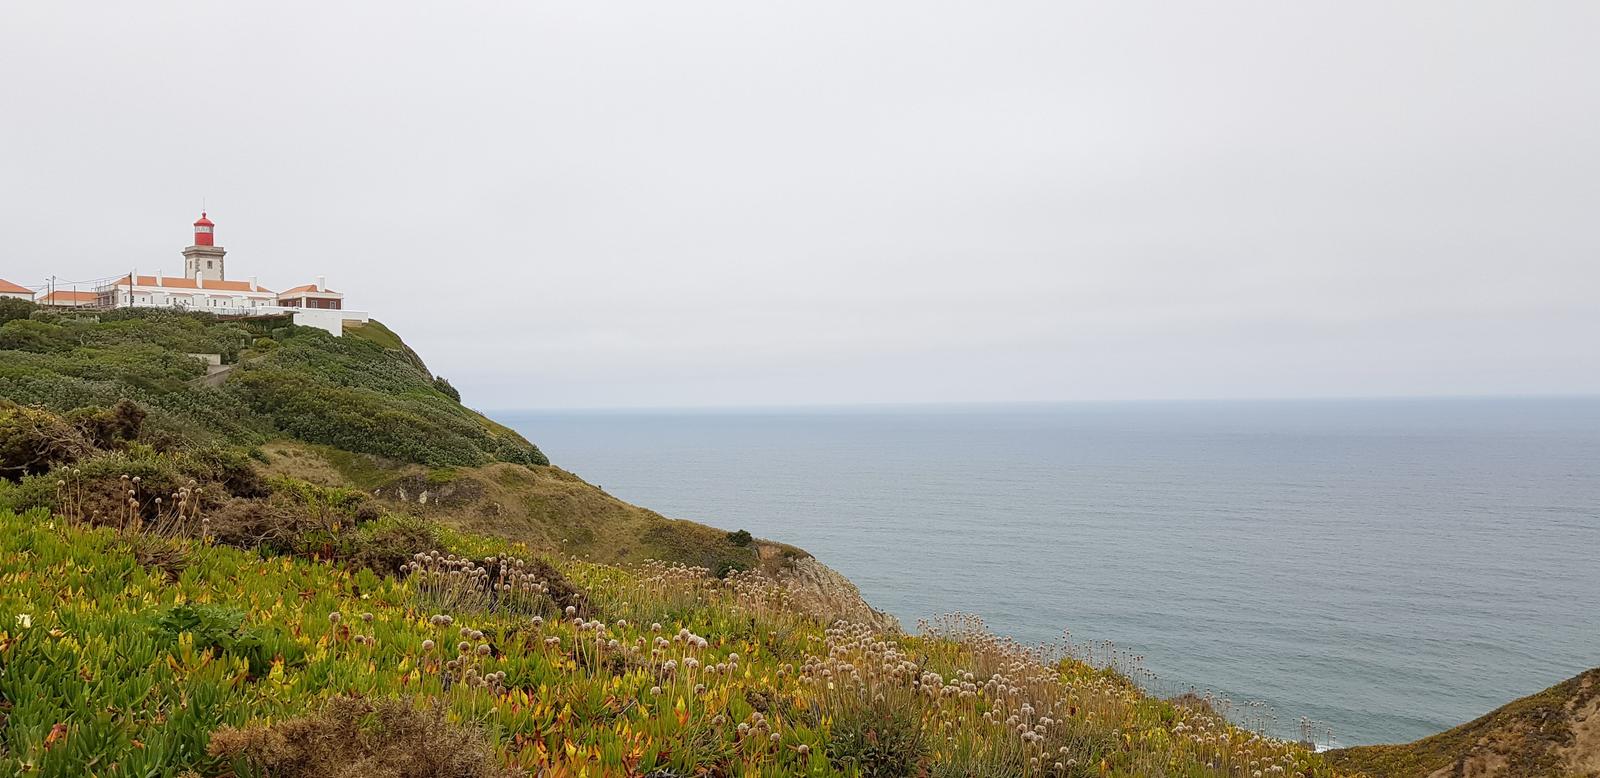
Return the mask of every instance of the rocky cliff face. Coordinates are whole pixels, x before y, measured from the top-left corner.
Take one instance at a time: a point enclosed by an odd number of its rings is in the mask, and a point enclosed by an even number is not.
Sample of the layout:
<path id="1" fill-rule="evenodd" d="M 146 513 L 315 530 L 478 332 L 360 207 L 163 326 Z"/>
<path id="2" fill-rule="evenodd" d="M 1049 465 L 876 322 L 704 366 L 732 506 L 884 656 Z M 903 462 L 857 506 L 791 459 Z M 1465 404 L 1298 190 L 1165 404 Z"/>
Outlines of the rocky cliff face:
<path id="1" fill-rule="evenodd" d="M 813 557 L 807 555 L 784 559 L 781 563 L 764 565 L 772 570 L 771 575 L 788 589 L 791 603 L 803 610 L 828 621 L 841 619 L 870 626 L 882 632 L 900 632 L 901 626 L 895 617 L 871 607 L 864 599 L 855 584 L 838 572 L 828 567 Z M 758 550 L 764 564 L 774 562 L 783 551 L 782 547 L 762 542 Z"/>
<path id="2" fill-rule="evenodd" d="M 1327 756 L 1338 766 L 1381 778 L 1600 778 L 1600 668 L 1595 668 L 1544 691 L 1513 702 L 1461 727 L 1408 744 L 1361 747 L 1332 752 Z"/>

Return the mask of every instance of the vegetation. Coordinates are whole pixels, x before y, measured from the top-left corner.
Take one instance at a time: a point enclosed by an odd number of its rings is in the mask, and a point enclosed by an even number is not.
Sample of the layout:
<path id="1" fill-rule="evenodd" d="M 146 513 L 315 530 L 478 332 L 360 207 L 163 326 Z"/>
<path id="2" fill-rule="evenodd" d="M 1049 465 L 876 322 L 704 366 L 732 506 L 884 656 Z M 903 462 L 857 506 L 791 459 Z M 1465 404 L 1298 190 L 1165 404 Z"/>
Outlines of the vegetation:
<path id="1" fill-rule="evenodd" d="M 460 392 L 445 378 L 437 375 L 434 379 L 434 387 L 446 396 L 457 402 L 461 400 Z"/>
<path id="2" fill-rule="evenodd" d="M 519 435 L 461 406 L 454 388 L 431 375 L 415 354 L 378 322 L 352 329 L 353 336 L 338 338 L 316 329 L 296 327 L 283 317 L 224 320 L 205 314 L 133 309 L 84 314 L 33 310 L 24 319 L 18 306 L 9 304 L 0 331 L 0 396 L 23 406 L 38 405 L 62 414 L 84 408 L 108 408 L 128 399 L 148 413 L 144 440 L 162 450 L 199 442 L 254 445 L 283 436 L 430 466 L 480 465 L 496 461 L 533 465 L 549 464 L 541 452 Z M 192 354 L 218 354 L 233 371 L 219 388 L 204 385 L 205 366 Z"/>
<path id="3" fill-rule="evenodd" d="M 0 772 L 23 775 L 419 775 L 861 775 L 1187 776 L 1332 775 L 1310 752 L 1233 728 L 1213 714 L 1144 697 L 1127 681 L 1066 656 L 995 639 L 974 618 L 947 618 L 915 638 L 819 622 L 786 606 L 784 591 L 758 576 L 709 577 L 704 570 L 658 564 L 625 569 L 577 561 L 513 565 L 527 549 L 512 544 L 495 554 L 421 553 L 392 575 L 346 564 L 230 548 L 202 538 L 86 525 L 57 515 L 0 513 Z M 517 580 L 536 593 L 525 608 L 497 608 L 485 594 Z M 183 558 L 176 570 L 140 561 L 151 538 Z M 455 597 L 447 610 L 436 597 L 440 579 L 480 597 Z M 424 571 L 447 563 L 464 574 L 429 577 Z"/>
<path id="4" fill-rule="evenodd" d="M 726 532 L 689 521 L 674 520 L 614 498 L 563 469 L 547 466 L 526 467 L 500 463 L 477 467 L 431 468 L 364 454 L 356 454 L 329 447 L 279 441 L 262 446 L 264 472 L 325 485 L 357 489 L 376 496 L 386 509 L 477 534 L 495 536 L 591 561 L 625 564 L 660 559 L 717 570 L 751 570 L 763 567 L 762 549 L 772 549 L 769 567 L 806 555 L 799 549 Z"/>
<path id="5" fill-rule="evenodd" d="M 1533 695 L 1515 701 L 1469 723 L 1410 744 L 1370 746 L 1347 749 L 1329 754 L 1331 760 L 1342 767 L 1376 776 L 1415 778 L 1441 774 L 1515 778 L 1559 778 L 1593 774 L 1600 764 L 1600 731 L 1593 722 L 1600 721 L 1600 667 Z"/>
<path id="6" fill-rule="evenodd" d="M 451 776 L 455 778 L 485 778 L 510 776 L 516 773 L 498 764 L 476 731 L 450 723 L 446 718 L 446 707 L 441 700 L 430 700 L 420 707 L 410 700 L 394 698 L 371 700 L 355 697 L 335 697 L 314 715 L 244 729 L 222 728 L 213 734 L 209 749 L 212 754 L 258 765 L 271 774 L 288 778 L 396 778 L 404 776 Z"/>
<path id="7" fill-rule="evenodd" d="M 57 477 L 45 474 L 53 468 L 81 466 L 88 495 L 110 494 L 87 483 L 115 479 L 125 470 L 165 489 L 195 480 L 218 531 L 237 542 L 253 532 L 259 543 L 287 553 L 284 537 L 297 544 L 325 516 L 288 522 L 297 507 L 287 496 L 270 497 L 274 484 L 298 481 L 378 495 L 380 511 L 402 517 L 384 525 L 414 543 L 424 533 L 417 527 L 439 525 L 502 537 L 594 561 L 627 562 L 662 559 L 707 567 L 718 573 L 760 567 L 761 547 L 693 522 L 674 521 L 608 496 L 572 474 L 546 465 L 544 456 L 520 435 L 458 404 L 448 383 L 435 377 L 397 335 L 377 321 L 351 329 L 340 339 L 275 318 L 228 321 L 204 314 L 145 310 L 62 315 L 18 301 L 4 308 L 4 327 L 33 327 L 49 334 L 13 341 L 31 350 L 0 350 L 0 478 L 25 479 L 12 501 L 19 509 L 52 505 Z M 204 382 L 205 367 L 190 354 L 219 353 L 230 368 L 221 382 Z M 86 514 L 115 515 L 116 505 L 90 504 Z M 780 546 L 780 563 L 802 553 Z M 366 558 L 381 565 L 373 543 Z"/>
<path id="8" fill-rule="evenodd" d="M 1233 727 L 1204 706 L 1181 707 L 1146 697 L 1120 673 L 1086 663 L 1069 647 L 1027 648 L 993 637 L 976 618 L 954 617 L 927 625 L 918 636 L 824 618 L 820 609 L 766 575 L 805 556 L 798 549 L 659 515 L 621 502 L 557 467 L 518 435 L 463 407 L 392 332 L 374 322 L 338 339 L 279 320 L 222 321 L 210 316 L 146 311 L 65 315 L 0 306 L 0 684 L 0 774 L 56 776 L 795 776 L 1333 776 L 1316 754 Z M 215 381 L 194 354 L 221 354 L 228 372 Z"/>

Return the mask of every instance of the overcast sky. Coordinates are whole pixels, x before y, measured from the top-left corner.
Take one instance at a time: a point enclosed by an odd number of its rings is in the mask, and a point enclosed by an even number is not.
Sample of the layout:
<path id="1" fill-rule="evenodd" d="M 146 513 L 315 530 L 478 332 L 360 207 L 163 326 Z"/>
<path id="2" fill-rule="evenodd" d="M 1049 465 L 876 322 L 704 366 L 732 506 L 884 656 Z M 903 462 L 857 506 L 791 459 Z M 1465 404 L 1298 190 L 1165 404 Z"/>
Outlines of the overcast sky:
<path id="1" fill-rule="evenodd" d="M 592 2 L 558 3 L 4 3 L 0 27 L 0 277 L 28 285 L 161 269 L 176 275 L 203 198 L 228 252 L 229 275 L 284 289 L 324 274 L 348 302 L 394 327 L 477 406 L 507 408 L 1600 392 L 1600 2 L 1316 2 Z"/>

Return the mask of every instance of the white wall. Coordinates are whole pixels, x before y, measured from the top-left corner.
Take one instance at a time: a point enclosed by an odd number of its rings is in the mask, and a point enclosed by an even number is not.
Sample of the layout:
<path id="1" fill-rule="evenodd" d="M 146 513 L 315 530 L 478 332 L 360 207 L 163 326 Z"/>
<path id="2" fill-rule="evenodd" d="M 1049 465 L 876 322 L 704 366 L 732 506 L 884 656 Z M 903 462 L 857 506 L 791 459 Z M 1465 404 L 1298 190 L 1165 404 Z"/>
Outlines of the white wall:
<path id="1" fill-rule="evenodd" d="M 362 311 L 289 308 L 288 310 L 294 311 L 294 323 L 302 326 L 317 327 L 337 336 L 343 334 L 343 324 L 347 321 L 363 323 L 368 322 L 368 314 Z"/>
<path id="2" fill-rule="evenodd" d="M 154 290 L 136 287 L 132 307 L 169 307 L 187 310 L 200 310 L 220 314 L 270 315 L 288 313 L 293 315 L 293 322 L 298 325 L 318 328 L 337 336 L 343 335 L 343 326 L 346 321 L 364 323 L 370 319 L 366 311 L 311 309 L 272 305 L 267 300 L 239 295 L 230 300 L 211 300 L 209 295 L 201 293 L 190 296 L 157 292 L 166 301 L 159 303 L 150 301 Z M 117 290 L 117 306 L 130 307 L 126 288 Z"/>

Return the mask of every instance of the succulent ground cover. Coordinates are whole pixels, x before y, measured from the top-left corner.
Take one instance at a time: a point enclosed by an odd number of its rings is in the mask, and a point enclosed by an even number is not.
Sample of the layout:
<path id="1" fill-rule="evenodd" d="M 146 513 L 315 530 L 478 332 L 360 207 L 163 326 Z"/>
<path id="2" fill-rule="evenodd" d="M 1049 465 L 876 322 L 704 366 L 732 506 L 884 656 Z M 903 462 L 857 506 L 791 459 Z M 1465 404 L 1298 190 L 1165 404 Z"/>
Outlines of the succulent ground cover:
<path id="1" fill-rule="evenodd" d="M 531 558 L 527 549 L 463 537 L 457 550 L 414 554 L 397 573 L 230 547 L 189 535 L 87 525 L 42 511 L 4 512 L 0 524 L 0 772 L 24 775 L 592 775 L 1266 776 L 1334 774 L 1314 753 L 1234 728 L 1212 713 L 1148 698 L 1119 674 L 996 638 L 970 616 L 941 619 L 916 636 L 879 634 L 845 622 L 825 625 L 786 607 L 784 592 L 759 575 L 710 576 L 706 570 L 657 564 L 628 568 Z"/>

